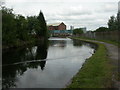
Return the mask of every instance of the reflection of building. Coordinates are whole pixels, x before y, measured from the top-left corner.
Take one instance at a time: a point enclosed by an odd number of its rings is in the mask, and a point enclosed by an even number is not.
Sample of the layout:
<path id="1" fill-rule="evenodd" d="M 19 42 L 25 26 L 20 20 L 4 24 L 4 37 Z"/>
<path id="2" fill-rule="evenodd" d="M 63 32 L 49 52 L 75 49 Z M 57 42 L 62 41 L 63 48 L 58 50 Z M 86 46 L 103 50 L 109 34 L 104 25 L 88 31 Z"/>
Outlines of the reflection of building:
<path id="1" fill-rule="evenodd" d="M 52 40 L 54 41 L 50 41 L 50 45 L 54 47 L 65 47 L 66 45 L 66 41 L 64 40 Z"/>
<path id="2" fill-rule="evenodd" d="M 63 22 L 61 23 L 52 24 L 48 25 L 48 30 L 66 30 L 66 26 Z"/>

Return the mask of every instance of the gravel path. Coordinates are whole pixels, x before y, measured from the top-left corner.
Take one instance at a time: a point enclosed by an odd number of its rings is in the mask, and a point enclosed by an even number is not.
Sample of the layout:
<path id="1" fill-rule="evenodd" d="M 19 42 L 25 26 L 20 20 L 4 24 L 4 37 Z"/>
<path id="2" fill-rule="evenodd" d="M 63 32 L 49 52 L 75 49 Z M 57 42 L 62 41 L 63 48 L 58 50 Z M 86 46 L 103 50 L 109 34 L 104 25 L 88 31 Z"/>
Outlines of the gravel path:
<path id="1" fill-rule="evenodd" d="M 107 50 L 108 53 L 107 53 L 111 61 L 112 66 L 114 67 L 113 72 L 112 78 L 113 84 L 114 89 L 115 88 L 119 88 L 119 90 L 120 90 L 120 80 L 114 79 L 116 78 L 115 74 L 116 76 L 116 73 L 120 75 L 120 55 L 119 57 L 120 48 L 119 48 L 116 46 L 112 44 L 109 44 L 104 42 L 92 40 L 86 40 L 89 41 L 96 42 L 104 44 L 106 46 Z M 119 77 L 120 77 L 120 76 L 119 75 Z M 118 78 L 118 77 L 117 76 L 117 78 Z"/>

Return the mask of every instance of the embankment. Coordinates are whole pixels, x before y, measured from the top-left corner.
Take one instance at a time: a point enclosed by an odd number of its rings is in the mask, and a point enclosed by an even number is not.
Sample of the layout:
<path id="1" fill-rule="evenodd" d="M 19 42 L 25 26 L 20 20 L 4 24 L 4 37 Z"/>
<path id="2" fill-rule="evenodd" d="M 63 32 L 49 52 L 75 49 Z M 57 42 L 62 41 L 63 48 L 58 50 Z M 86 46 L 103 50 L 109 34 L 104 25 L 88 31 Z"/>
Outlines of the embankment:
<path id="1" fill-rule="evenodd" d="M 106 45 L 100 44 L 102 43 L 95 42 L 84 40 L 82 41 L 85 41 L 91 43 L 97 44 L 98 46 L 97 50 L 93 56 L 86 60 L 86 61 L 83 65 L 82 67 L 74 77 L 73 78 L 72 77 L 71 84 L 66 87 L 69 88 L 111 88 L 112 80 L 111 81 L 112 74 L 112 70 L 111 72 L 112 67 L 110 63 L 109 59 L 107 55 L 107 50 L 105 46 Z M 72 39 L 77 39 L 81 40 L 80 38 L 74 38 Z"/>

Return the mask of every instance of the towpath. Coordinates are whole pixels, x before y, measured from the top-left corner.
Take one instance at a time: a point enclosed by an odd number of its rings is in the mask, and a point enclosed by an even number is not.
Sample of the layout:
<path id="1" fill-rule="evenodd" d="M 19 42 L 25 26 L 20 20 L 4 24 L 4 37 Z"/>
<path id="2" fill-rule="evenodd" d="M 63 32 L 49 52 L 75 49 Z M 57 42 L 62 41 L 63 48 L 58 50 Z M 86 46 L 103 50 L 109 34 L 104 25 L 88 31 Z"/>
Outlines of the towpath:
<path id="1" fill-rule="evenodd" d="M 120 48 L 119 48 L 116 46 L 115 45 L 103 42 L 94 40 L 86 40 L 89 41 L 101 43 L 105 45 L 107 49 L 107 54 L 109 58 L 111 61 L 110 61 L 113 67 L 114 67 L 113 70 L 112 76 L 113 86 L 115 88 L 119 88 L 119 90 L 120 90 L 120 79 L 119 81 L 120 77 L 120 55 L 119 57 Z M 119 76 L 119 80 L 118 78 Z"/>

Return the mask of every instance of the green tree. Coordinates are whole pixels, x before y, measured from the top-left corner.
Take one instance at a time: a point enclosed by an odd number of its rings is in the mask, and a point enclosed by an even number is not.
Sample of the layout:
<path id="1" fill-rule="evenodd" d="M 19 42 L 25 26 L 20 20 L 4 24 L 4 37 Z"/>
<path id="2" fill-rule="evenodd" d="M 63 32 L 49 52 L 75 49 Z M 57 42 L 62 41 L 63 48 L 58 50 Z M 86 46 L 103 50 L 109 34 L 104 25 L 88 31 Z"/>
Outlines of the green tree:
<path id="1" fill-rule="evenodd" d="M 115 16 L 111 16 L 108 22 L 109 31 L 110 30 L 118 30 L 118 21 L 116 17 Z"/>
<path id="2" fill-rule="evenodd" d="M 28 25 L 27 21 L 24 16 L 20 15 L 19 15 L 17 16 L 16 17 L 16 26 L 17 30 L 15 31 L 17 31 L 16 35 L 17 33 L 17 38 L 20 40 L 24 41 L 28 40 L 29 36 L 28 36 L 27 23 Z"/>
<path id="3" fill-rule="evenodd" d="M 24 16 L 20 15 L 16 15 L 13 13 L 13 9 L 5 8 L 7 7 L 2 7 L 2 9 L 0 11 L 2 11 L 2 24 L 3 22 L 2 27 L 2 39 L 3 43 L 2 41 L 3 46 L 17 46 L 24 45 L 24 43 L 27 43 L 32 41 L 33 43 L 33 39 L 35 42 L 35 39 L 32 34 L 33 34 L 34 31 L 34 35 L 35 34 L 39 37 L 40 37 L 42 41 L 43 38 L 43 41 L 47 40 L 48 33 L 45 19 L 43 14 L 40 10 L 40 12 L 38 16 L 32 16 L 25 18 Z M 45 43 L 44 41 L 43 44 Z"/>
<path id="4" fill-rule="evenodd" d="M 73 32 L 74 35 L 79 35 L 83 34 L 83 30 L 80 28 L 76 28 L 78 29 L 74 29 Z"/>
<path id="5" fill-rule="evenodd" d="M 8 45 L 15 44 L 16 36 L 16 26 L 15 28 L 16 23 L 15 22 L 15 17 L 14 19 L 15 15 L 11 12 L 13 12 L 13 9 L 8 9 L 4 7 L 2 7 L 2 44 L 4 45 Z"/>
<path id="6" fill-rule="evenodd" d="M 13 13 L 13 9 L 5 8 L 7 7 L 2 7 L 2 42 L 3 46 L 14 46 L 18 44 L 19 43 L 23 43 L 20 41 L 27 41 L 29 39 L 27 27 L 29 25 L 27 25 L 28 23 L 24 16 L 20 15 L 16 15 Z"/>
<path id="7" fill-rule="evenodd" d="M 120 30 L 120 10 L 117 15 L 117 18 L 118 30 Z"/>
<path id="8" fill-rule="evenodd" d="M 106 27 L 99 27 L 98 30 L 97 28 L 95 32 L 101 32 L 108 31 L 108 28 Z"/>
<path id="9" fill-rule="evenodd" d="M 42 12 L 40 10 L 40 12 L 37 18 L 39 20 L 39 24 L 40 28 L 39 30 L 36 30 L 36 33 L 38 36 L 47 37 L 48 33 L 46 22 L 44 16 Z"/>
<path id="10" fill-rule="evenodd" d="M 36 16 L 29 16 L 31 17 L 27 17 L 28 23 L 28 29 L 30 34 L 34 33 L 38 33 L 36 32 L 40 30 L 40 28 L 39 21 Z"/>

